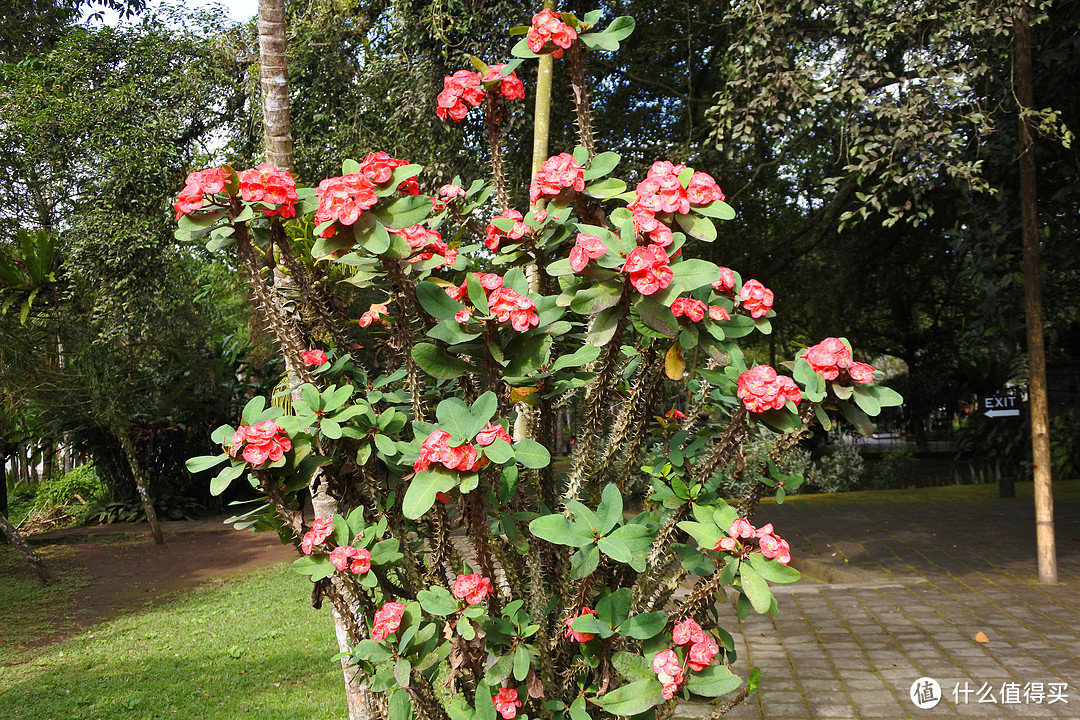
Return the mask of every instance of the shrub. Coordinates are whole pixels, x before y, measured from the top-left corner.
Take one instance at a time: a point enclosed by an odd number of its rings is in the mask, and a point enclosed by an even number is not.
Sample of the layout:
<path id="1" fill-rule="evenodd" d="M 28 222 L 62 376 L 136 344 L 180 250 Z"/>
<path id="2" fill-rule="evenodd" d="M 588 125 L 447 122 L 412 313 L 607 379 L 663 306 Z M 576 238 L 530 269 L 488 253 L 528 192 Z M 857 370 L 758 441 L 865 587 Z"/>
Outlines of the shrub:
<path id="1" fill-rule="evenodd" d="M 807 474 L 806 484 L 811 492 L 831 493 L 848 491 L 858 488 L 864 475 L 864 460 L 856 447 L 849 445 L 836 445 L 830 453 L 815 461 Z"/>

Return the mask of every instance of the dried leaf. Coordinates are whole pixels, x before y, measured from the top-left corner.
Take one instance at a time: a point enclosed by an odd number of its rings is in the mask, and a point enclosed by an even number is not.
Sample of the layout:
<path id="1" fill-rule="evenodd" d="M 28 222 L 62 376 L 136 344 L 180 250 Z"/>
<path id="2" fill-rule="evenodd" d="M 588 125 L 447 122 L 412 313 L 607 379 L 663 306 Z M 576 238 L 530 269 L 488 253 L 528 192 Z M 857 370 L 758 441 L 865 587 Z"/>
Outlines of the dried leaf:
<path id="1" fill-rule="evenodd" d="M 537 699 L 544 699 L 544 687 L 541 681 L 535 672 L 535 668 L 531 667 L 528 674 L 525 679 L 527 690 L 530 698 Z"/>
<path id="2" fill-rule="evenodd" d="M 980 643 L 988 643 L 989 641 L 987 635 L 980 631 L 975 634 L 975 640 Z"/>

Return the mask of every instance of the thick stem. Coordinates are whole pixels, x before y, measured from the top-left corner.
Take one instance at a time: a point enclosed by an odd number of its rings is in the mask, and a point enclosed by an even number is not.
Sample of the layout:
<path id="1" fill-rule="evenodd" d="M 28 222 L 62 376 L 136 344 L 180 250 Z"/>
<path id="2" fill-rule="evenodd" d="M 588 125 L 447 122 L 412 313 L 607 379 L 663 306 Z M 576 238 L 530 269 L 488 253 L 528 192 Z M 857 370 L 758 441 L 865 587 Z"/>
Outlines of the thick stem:
<path id="1" fill-rule="evenodd" d="M 586 149 L 590 160 L 596 155 L 594 133 L 592 123 L 592 114 L 584 65 L 584 52 L 580 41 L 574 41 L 566 52 L 570 73 L 571 91 L 575 109 L 577 130 L 580 144 Z"/>
<path id="2" fill-rule="evenodd" d="M 43 584 L 54 583 L 57 579 L 45 565 L 39 556 L 31 549 L 22 536 L 7 518 L 5 514 L 0 513 L 0 530 L 39 578 Z"/>

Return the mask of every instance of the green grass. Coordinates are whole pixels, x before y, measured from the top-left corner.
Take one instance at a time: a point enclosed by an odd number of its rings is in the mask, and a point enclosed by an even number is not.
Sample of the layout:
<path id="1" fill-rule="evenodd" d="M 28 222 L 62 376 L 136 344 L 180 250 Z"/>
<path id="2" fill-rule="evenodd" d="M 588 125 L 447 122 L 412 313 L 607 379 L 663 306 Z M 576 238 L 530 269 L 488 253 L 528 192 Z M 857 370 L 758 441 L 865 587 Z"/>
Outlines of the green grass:
<path id="1" fill-rule="evenodd" d="M 67 642 L 14 654 L 6 640 L 0 651 L 0 718 L 34 720 L 171 718 L 217 720 L 248 718 L 321 720 L 346 716 L 340 665 L 331 659 L 337 651 L 327 605 L 319 612 L 309 606 L 310 583 L 283 564 L 224 582 L 215 588 L 179 593 L 167 604 L 83 629 Z M 5 625 L 28 623 L 21 637 L 62 611 L 62 598 L 74 585 L 43 591 L 31 581 L 22 586 L 23 598 L 18 610 L 4 604 Z M 0 548 L 1 603 L 20 595 L 8 570 L 10 548 Z M 44 601 L 34 620 L 25 612 L 39 599 Z"/>
<path id="2" fill-rule="evenodd" d="M 68 559 L 74 554 L 70 546 L 52 545 L 35 548 L 35 552 L 41 557 L 46 566 L 60 575 L 59 582 L 45 587 L 30 570 L 22 558 L 9 545 L 0 545 L 0 679 L 4 670 L 2 666 L 17 660 L 17 646 L 32 643 L 44 635 L 71 627 L 71 595 L 89 583 L 86 572 L 68 566 Z M 0 696 L 0 707 L 4 700 Z"/>

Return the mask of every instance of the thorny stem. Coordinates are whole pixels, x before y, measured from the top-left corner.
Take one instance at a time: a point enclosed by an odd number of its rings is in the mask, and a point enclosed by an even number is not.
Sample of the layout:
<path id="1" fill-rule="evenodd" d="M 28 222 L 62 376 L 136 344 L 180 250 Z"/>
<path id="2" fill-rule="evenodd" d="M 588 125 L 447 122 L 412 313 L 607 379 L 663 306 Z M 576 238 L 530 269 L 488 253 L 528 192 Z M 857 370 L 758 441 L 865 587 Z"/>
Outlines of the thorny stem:
<path id="1" fill-rule="evenodd" d="M 497 204 L 503 211 L 511 206 L 507 186 L 501 142 L 502 128 L 507 118 L 507 112 L 502 95 L 496 92 L 486 92 L 485 96 L 485 127 Z"/>
<path id="2" fill-rule="evenodd" d="M 587 151 L 590 159 L 596 155 L 591 106 L 584 65 L 584 54 L 581 42 L 579 40 L 572 43 L 566 52 L 569 68 L 572 97 L 575 109 L 577 129 L 580 143 Z"/>

